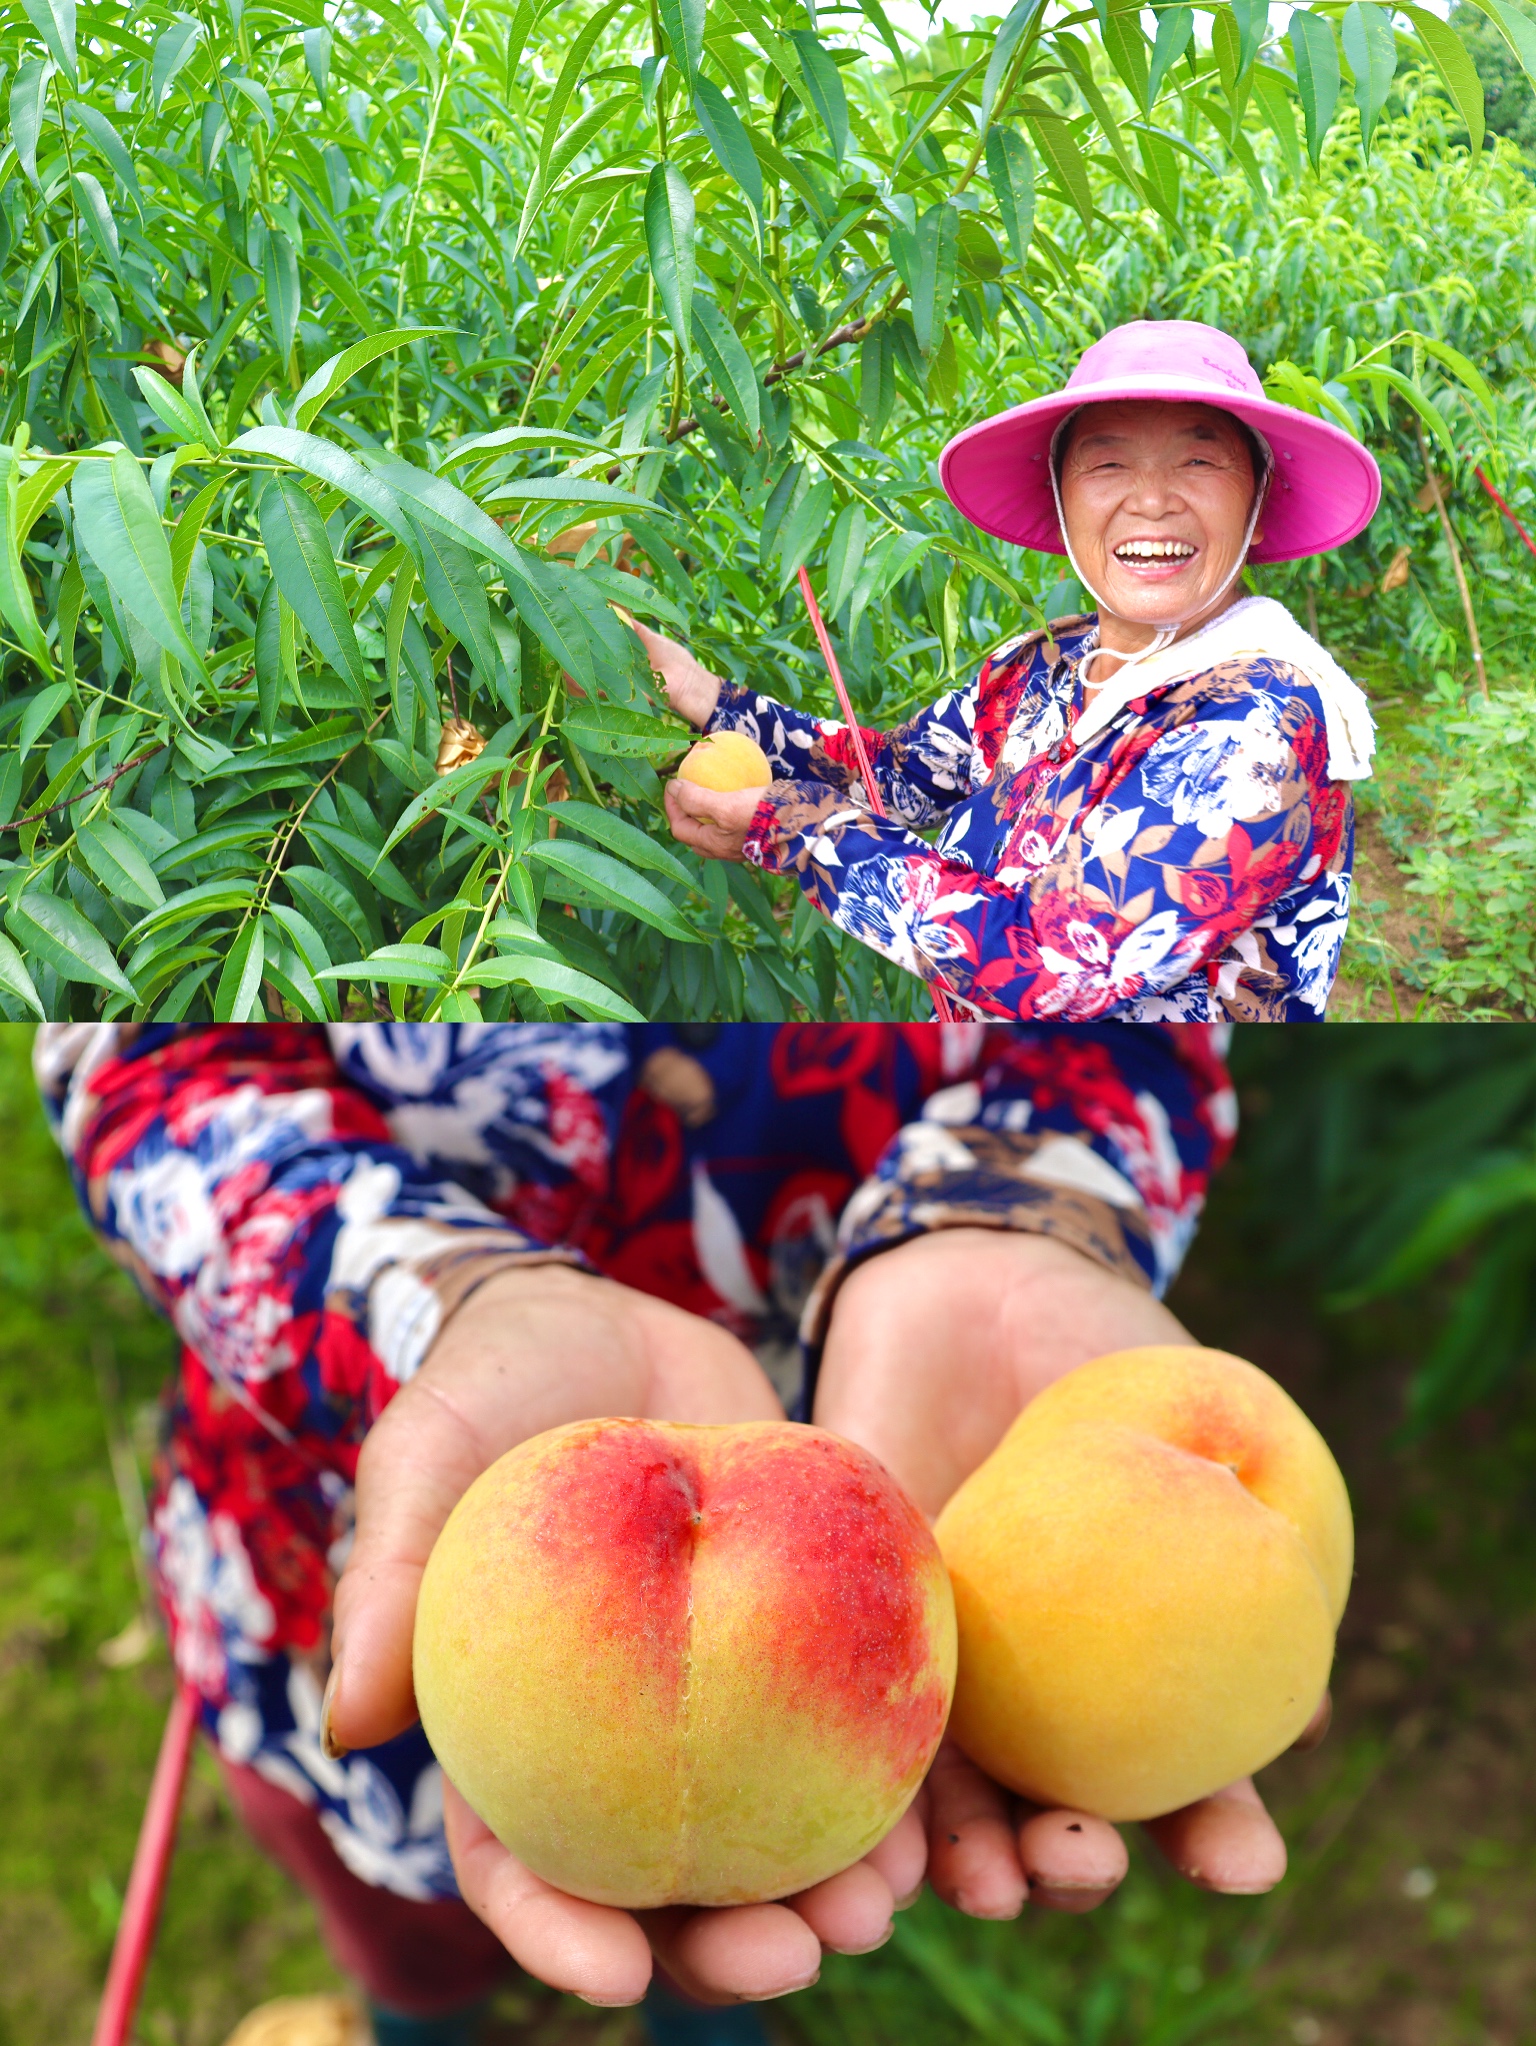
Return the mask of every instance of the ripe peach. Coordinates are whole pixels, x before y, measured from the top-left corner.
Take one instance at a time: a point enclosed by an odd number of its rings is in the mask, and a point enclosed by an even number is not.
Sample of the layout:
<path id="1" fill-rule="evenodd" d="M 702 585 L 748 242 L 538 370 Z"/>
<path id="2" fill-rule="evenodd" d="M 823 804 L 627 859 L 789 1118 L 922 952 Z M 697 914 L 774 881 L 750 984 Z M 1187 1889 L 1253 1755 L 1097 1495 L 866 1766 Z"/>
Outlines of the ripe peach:
<path id="1" fill-rule="evenodd" d="M 960 1661 L 951 1732 L 993 1777 L 1030 1798 L 1123 1820 L 1156 1816 L 1183 1806 L 1268 1763 L 1300 1734 L 1323 1695 L 1352 1570 L 1352 1521 L 1342 1476 L 1320 1435 L 1287 1394 L 1255 1366 L 1216 1351 L 1170 1346 L 1125 1351 L 1080 1366 L 1039 1395 L 943 1510 L 935 1530 L 955 1587 Z"/>
<path id="2" fill-rule="evenodd" d="M 894 1481 L 864 1450 L 814 1428 L 776 1423 L 691 1427 L 615 1418 L 562 1426 L 521 1445 L 484 1472 L 456 1506 L 428 1559 L 413 1642 L 415 1685 L 424 1728 L 448 1775 L 506 1846 L 537 1874 L 571 1894 L 628 1908 L 760 1901 L 788 1895 L 849 1866 L 884 1836 L 914 1796 L 942 1734 L 954 1682 L 954 1616 L 946 1574 L 928 1526 Z"/>
<path id="3" fill-rule="evenodd" d="M 746 734 L 735 731 L 723 731 L 700 740 L 690 750 L 677 770 L 678 778 L 719 792 L 771 785 L 771 767 L 762 749 Z"/>

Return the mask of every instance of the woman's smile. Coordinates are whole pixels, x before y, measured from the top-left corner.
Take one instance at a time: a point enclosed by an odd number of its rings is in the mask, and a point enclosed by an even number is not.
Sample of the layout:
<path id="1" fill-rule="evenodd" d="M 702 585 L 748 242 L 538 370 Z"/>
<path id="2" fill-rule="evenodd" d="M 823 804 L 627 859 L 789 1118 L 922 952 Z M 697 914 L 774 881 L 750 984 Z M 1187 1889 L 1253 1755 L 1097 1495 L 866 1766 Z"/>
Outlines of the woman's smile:
<path id="1" fill-rule="evenodd" d="M 1111 550 L 1118 565 L 1141 581 L 1162 584 L 1175 580 L 1195 563 L 1203 550 L 1198 543 L 1186 538 L 1146 536 L 1127 539 L 1115 543 Z"/>

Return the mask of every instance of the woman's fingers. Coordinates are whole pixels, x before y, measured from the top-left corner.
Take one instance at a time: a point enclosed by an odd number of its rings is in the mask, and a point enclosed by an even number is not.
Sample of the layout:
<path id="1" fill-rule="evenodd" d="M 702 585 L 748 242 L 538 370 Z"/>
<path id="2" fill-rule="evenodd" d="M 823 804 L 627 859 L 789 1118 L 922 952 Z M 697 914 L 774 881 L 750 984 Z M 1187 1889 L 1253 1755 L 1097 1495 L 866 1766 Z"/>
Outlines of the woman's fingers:
<path id="1" fill-rule="evenodd" d="M 950 1742 L 943 1743 L 928 1776 L 929 1878 L 938 1895 L 957 1909 L 980 1919 L 1012 1919 L 1023 1909 L 1027 1887 L 1004 1792 L 992 1782 Z"/>
<path id="2" fill-rule="evenodd" d="M 599 2005 L 630 2005 L 643 1998 L 651 1976 L 651 1954 L 645 1934 L 630 1913 L 570 1897 L 540 1880 L 512 1857 L 446 1780 L 443 1810 L 449 1847 L 463 1898 L 525 1970 L 547 1984 Z"/>
<path id="3" fill-rule="evenodd" d="M 664 798 L 667 817 L 675 838 L 707 857 L 733 861 L 741 861 L 743 840 L 762 795 L 762 789 L 723 791 L 710 790 L 693 783 L 675 779 L 667 784 Z"/>
<path id="4" fill-rule="evenodd" d="M 655 1953 L 671 1978 L 684 1993 L 708 2004 L 768 2000 L 810 1986 L 820 1973 L 821 1942 L 805 1920 L 785 1904 L 771 1903 L 710 1910 L 670 1909 L 641 1913 L 640 1918 Z"/>
<path id="5" fill-rule="evenodd" d="M 1175 1869 L 1198 1886 L 1225 1894 L 1247 1895 L 1268 1892 L 1284 1877 L 1287 1864 L 1286 1845 L 1250 1779 L 1244 1779 L 1217 1793 L 1168 1816 L 1148 1822 L 1146 1829 Z"/>
<path id="6" fill-rule="evenodd" d="M 823 1947 L 844 1954 L 866 1953 L 884 1944 L 892 1934 L 895 1898 L 888 1880 L 866 1859 L 787 1900 L 790 1908 L 810 1927 Z"/>
<path id="7" fill-rule="evenodd" d="M 1077 1811 L 1058 1809 L 1036 1812 L 1024 1818 L 1018 1828 L 1018 1854 L 1029 1885 L 1029 1902 L 1042 1908 L 1073 1913 L 1091 1911 L 1117 1888 L 1128 1872 L 1128 1852 L 1118 1830 L 1105 1820 Z"/>
<path id="8" fill-rule="evenodd" d="M 437 1535 L 459 1497 L 490 1460 L 475 1426 L 451 1399 L 421 1381 L 403 1388 L 366 1437 L 359 1462 L 357 1531 L 348 1565 L 336 1589 L 332 1666 L 321 1733 L 330 1752 L 375 1745 L 401 1733 L 416 1718 L 411 1676 L 411 1642 L 420 1577 Z"/>
<path id="9" fill-rule="evenodd" d="M 927 1821 L 928 1805 L 927 1791 L 922 1790 L 918 1798 L 888 1835 L 865 1858 L 866 1863 L 882 1876 L 890 1890 L 897 1910 L 904 1910 L 914 1903 L 921 1892 L 928 1861 Z"/>

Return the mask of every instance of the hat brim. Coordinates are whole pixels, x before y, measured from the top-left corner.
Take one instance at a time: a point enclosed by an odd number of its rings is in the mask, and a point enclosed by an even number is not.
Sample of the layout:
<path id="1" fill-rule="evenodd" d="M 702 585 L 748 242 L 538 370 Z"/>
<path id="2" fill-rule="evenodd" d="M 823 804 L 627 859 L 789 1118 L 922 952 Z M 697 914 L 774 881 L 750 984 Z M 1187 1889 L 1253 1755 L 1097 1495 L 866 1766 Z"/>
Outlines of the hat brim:
<path id="1" fill-rule="evenodd" d="M 1048 464 L 1052 437 L 1064 418 L 1086 404 L 1143 399 L 1207 404 L 1231 414 L 1265 438 L 1274 453 L 1275 477 L 1261 519 L 1263 538 L 1252 543 L 1248 558 L 1256 563 L 1285 561 L 1330 551 L 1366 529 L 1382 496 L 1379 468 L 1368 450 L 1338 426 L 1261 396 L 1219 391 L 1193 379 L 1146 377 L 1133 381 L 1079 385 L 987 418 L 952 438 L 939 459 L 939 478 L 949 498 L 971 523 L 998 538 L 1040 552 L 1061 555 L 1066 551 L 1056 514 Z"/>

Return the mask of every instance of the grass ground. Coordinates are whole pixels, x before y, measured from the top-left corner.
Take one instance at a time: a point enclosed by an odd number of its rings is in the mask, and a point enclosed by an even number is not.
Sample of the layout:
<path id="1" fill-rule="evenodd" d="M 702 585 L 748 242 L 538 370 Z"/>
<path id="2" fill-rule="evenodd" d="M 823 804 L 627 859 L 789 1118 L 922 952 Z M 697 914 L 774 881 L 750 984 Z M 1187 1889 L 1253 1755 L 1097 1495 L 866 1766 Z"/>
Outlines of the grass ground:
<path id="1" fill-rule="evenodd" d="M 1296 1392 L 1336 1445 L 1354 1496 L 1361 1536 L 1360 1575 L 1341 1641 L 1335 1734 L 1317 1754 L 1283 1760 L 1264 1779 L 1292 1846 L 1292 1876 L 1267 1900 L 1212 1899 L 1175 1884 L 1141 1852 L 1122 1895 L 1092 1918 L 978 1926 L 925 1899 L 878 1955 L 830 1964 L 818 1988 L 772 2012 L 784 2046 L 953 2046 L 972 2040 L 1091 2046 L 1536 2046 L 1536 1519 L 1528 1510 L 1536 1455 L 1536 1405 L 1509 1404 L 1411 1452 L 1391 1447 L 1403 1380 L 1421 1329 L 1387 1312 L 1330 1322 L 1242 1236 L 1219 1196 L 1175 1302 L 1198 1336 L 1248 1353 Z M 0 2046 L 84 2046 L 170 1688 L 163 1656 L 113 1669 L 98 1654 L 135 1617 L 139 1595 L 108 1443 L 114 1430 L 145 1451 L 170 1345 L 126 1283 L 92 1248 L 29 1091 L 26 1030 L 0 1033 L 0 1724 Z M 263 1996 L 333 1983 L 306 1906 L 246 1844 L 232 1823 L 206 1756 L 194 1768 L 165 1918 L 142 2004 L 140 2046 L 218 2046 L 242 2011 Z M 625 2013 L 604 2017 L 529 1986 L 504 2000 L 504 2037 L 537 2046 L 639 2046 L 639 2026 Z M 132 1510 L 131 1458 L 118 1455 Z"/>

